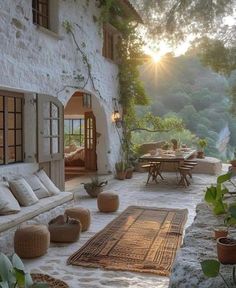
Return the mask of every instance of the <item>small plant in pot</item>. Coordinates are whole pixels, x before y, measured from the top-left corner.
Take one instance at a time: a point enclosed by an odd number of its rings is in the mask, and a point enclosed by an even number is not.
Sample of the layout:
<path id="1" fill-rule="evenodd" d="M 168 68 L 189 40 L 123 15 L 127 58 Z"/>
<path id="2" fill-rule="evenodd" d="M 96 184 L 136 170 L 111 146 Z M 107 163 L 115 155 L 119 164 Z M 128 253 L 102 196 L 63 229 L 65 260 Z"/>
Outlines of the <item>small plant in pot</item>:
<path id="1" fill-rule="evenodd" d="M 121 162 L 116 162 L 115 166 L 116 174 L 116 178 L 120 180 L 122 180 L 126 179 L 127 167 L 125 162 L 123 161 L 119 161 Z"/>
<path id="2" fill-rule="evenodd" d="M 93 198 L 96 198 L 100 192 L 101 193 L 103 191 L 103 187 L 107 185 L 107 181 L 100 181 L 98 176 L 95 176 L 91 178 L 91 182 L 87 183 L 82 183 L 84 186 L 84 188 L 89 195 Z"/>
<path id="3" fill-rule="evenodd" d="M 236 264 L 236 239 L 234 239 L 230 237 L 221 237 L 217 239 L 217 253 L 219 261 L 223 264 Z M 229 206 L 227 214 L 225 220 L 226 225 L 227 223 L 228 229 L 236 224 L 236 203 L 234 203 L 230 205 Z"/>
<path id="4" fill-rule="evenodd" d="M 134 168 L 131 163 L 128 163 L 126 166 L 126 179 L 131 179 L 133 176 L 133 172 Z"/>
<path id="5" fill-rule="evenodd" d="M 200 148 L 198 152 L 197 153 L 197 158 L 203 159 L 205 157 L 204 152 L 205 149 L 208 143 L 207 144 L 207 140 L 202 138 L 203 139 L 199 139 L 198 144 L 199 148 Z"/>

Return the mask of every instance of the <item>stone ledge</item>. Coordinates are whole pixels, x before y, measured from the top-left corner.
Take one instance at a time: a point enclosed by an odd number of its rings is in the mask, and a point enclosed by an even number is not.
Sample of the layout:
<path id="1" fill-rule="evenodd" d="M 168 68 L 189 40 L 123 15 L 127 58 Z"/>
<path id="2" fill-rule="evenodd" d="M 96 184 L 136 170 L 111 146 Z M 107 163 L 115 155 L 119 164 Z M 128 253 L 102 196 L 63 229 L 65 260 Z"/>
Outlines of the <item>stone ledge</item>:
<path id="1" fill-rule="evenodd" d="M 203 275 L 200 264 L 201 260 L 212 259 L 217 259 L 216 250 L 216 242 L 213 237 L 213 232 L 215 227 L 223 225 L 224 216 L 214 216 L 208 206 L 204 203 L 200 203 L 196 209 L 196 216 L 193 224 L 186 229 L 185 235 L 182 247 L 178 252 L 173 266 L 170 278 L 169 288 L 199 288 L 197 287 L 206 288 L 221 288 L 225 287 L 220 277 L 214 278 L 207 278 Z M 223 274 L 231 273 L 231 267 L 224 266 Z"/>

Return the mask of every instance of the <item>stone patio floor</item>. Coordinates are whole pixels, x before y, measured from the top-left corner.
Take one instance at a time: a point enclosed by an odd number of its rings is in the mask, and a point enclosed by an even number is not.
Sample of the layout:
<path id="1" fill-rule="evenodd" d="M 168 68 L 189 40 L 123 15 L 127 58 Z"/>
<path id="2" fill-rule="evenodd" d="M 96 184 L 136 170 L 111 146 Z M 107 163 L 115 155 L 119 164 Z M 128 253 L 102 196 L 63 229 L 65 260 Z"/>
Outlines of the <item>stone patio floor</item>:
<path id="1" fill-rule="evenodd" d="M 204 193 L 204 187 L 216 182 L 216 177 L 208 175 L 195 174 L 192 185 L 187 188 L 177 186 L 176 181 L 176 175 L 173 173 L 164 173 L 165 180 L 157 184 L 151 183 L 145 187 L 146 173 L 135 173 L 133 179 L 121 181 L 110 178 L 109 183 L 105 189 L 119 194 L 120 200 L 120 205 L 119 210 L 115 213 L 105 214 L 98 212 L 97 208 L 96 199 L 89 197 L 82 187 L 81 182 L 86 181 L 86 178 L 78 178 L 71 180 L 66 183 L 66 191 L 73 191 L 76 195 L 76 205 L 88 208 L 91 210 L 92 222 L 89 231 L 81 233 L 80 239 L 77 243 L 69 244 L 51 244 L 47 254 L 37 259 L 24 261 L 29 272 L 46 273 L 66 281 L 71 288 L 84 288 L 89 287 L 93 288 L 108 287 L 131 287 L 136 288 L 140 287 L 145 288 L 159 287 L 161 288 L 168 287 L 169 282 L 168 277 L 162 277 L 154 275 L 129 272 L 125 272 L 109 271 L 100 269 L 66 265 L 67 258 L 77 250 L 90 238 L 104 227 L 127 207 L 133 205 L 147 206 L 169 208 L 187 208 L 189 212 L 186 228 L 193 222 L 195 215 L 195 207 L 202 200 Z M 108 178 L 104 175 L 103 179 Z"/>

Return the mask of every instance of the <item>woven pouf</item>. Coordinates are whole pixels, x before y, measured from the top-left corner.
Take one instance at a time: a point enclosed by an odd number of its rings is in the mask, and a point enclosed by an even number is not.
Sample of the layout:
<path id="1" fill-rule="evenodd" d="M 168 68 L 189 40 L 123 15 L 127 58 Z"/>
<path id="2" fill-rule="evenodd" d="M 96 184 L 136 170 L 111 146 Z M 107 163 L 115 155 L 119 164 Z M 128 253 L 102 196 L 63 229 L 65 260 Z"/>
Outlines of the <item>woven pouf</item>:
<path id="1" fill-rule="evenodd" d="M 50 234 L 46 226 L 44 225 L 27 225 L 16 230 L 14 238 L 14 249 L 16 254 L 22 258 L 33 258 L 41 256 L 45 254 L 46 254 L 50 241 Z"/>
<path id="2" fill-rule="evenodd" d="M 117 194 L 110 192 L 103 192 L 98 195 L 97 202 L 98 208 L 100 212 L 106 212 L 104 213 L 115 212 L 119 207 L 119 197 Z"/>
<path id="3" fill-rule="evenodd" d="M 81 230 L 81 225 L 80 221 L 73 219 L 63 215 L 60 215 L 54 219 L 50 220 L 48 228 L 50 233 L 50 241 L 53 242 L 70 243 L 75 242 L 79 239 Z"/>
<path id="4" fill-rule="evenodd" d="M 69 208 L 65 210 L 65 215 L 67 215 L 69 217 L 80 221 L 82 228 L 81 232 L 87 231 L 89 228 L 91 221 L 90 211 L 88 209 L 80 207 L 72 207 L 74 208 Z"/>

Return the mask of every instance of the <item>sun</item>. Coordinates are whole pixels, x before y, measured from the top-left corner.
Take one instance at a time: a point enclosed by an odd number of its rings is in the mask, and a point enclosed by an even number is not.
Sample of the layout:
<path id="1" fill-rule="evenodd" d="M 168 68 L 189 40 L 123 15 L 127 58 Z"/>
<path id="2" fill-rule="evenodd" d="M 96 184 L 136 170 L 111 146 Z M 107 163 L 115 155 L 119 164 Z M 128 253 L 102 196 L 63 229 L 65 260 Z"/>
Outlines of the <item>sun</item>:
<path id="1" fill-rule="evenodd" d="M 150 56 L 152 57 L 152 61 L 155 63 L 158 63 L 161 59 L 161 55 L 156 53 L 154 53 Z"/>

